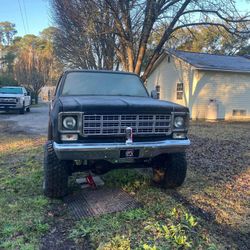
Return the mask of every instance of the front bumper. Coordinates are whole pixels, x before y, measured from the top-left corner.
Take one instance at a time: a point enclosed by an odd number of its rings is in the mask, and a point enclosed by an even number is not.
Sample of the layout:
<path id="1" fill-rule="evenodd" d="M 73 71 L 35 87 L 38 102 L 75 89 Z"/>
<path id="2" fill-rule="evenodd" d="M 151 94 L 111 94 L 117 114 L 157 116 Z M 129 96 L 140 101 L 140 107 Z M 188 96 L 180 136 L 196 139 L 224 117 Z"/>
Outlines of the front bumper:
<path id="1" fill-rule="evenodd" d="M 18 104 L 1 104 L 0 102 L 0 110 L 12 110 L 21 109 L 23 107 L 22 104 L 16 103 Z"/>
<path id="2" fill-rule="evenodd" d="M 119 143 L 67 143 L 59 144 L 55 142 L 53 144 L 54 149 L 56 154 L 59 159 L 64 160 L 111 160 L 115 160 L 116 162 L 120 162 L 124 160 L 120 158 L 120 154 L 121 150 L 129 150 L 127 149 L 139 150 L 139 156 L 135 158 L 131 158 L 130 160 L 138 159 L 143 158 L 152 158 L 161 154 L 167 153 L 182 152 L 191 144 L 189 138 L 184 140 L 168 140 L 152 142 L 135 142 L 131 144 Z"/>

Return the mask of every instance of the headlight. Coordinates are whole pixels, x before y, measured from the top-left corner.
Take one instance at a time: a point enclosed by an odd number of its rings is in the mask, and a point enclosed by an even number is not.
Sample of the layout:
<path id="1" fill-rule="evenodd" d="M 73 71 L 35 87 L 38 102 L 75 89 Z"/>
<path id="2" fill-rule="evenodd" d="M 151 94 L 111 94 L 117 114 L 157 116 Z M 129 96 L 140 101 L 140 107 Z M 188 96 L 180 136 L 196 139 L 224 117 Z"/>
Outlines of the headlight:
<path id="1" fill-rule="evenodd" d="M 18 102 L 22 103 L 24 101 L 24 97 L 18 97 L 17 100 Z"/>
<path id="2" fill-rule="evenodd" d="M 175 117 L 174 121 L 174 125 L 176 128 L 180 128 L 184 127 L 184 122 L 185 124 L 184 118 L 180 116 L 176 116 L 178 117 Z"/>
<path id="3" fill-rule="evenodd" d="M 70 116 L 66 117 L 63 119 L 63 126 L 65 129 L 74 130 L 76 127 L 76 119 L 74 117 Z"/>

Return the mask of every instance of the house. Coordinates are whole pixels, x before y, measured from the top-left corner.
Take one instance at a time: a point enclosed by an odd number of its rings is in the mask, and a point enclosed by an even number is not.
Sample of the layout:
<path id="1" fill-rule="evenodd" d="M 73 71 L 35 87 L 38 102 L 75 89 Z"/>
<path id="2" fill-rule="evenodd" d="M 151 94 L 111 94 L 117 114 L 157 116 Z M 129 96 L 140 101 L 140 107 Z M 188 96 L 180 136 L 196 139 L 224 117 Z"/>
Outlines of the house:
<path id="1" fill-rule="evenodd" d="M 55 90 L 56 87 L 54 86 L 45 86 L 43 87 L 42 87 L 40 91 L 39 96 L 41 99 L 42 100 L 46 102 L 52 100 L 53 96 L 54 96 Z"/>
<path id="2" fill-rule="evenodd" d="M 175 102 L 190 108 L 190 115 L 192 119 L 250 119 L 250 59 L 240 56 L 230 56 L 201 53 L 188 52 L 184 51 L 170 50 L 163 53 L 156 62 L 153 67 L 146 82 L 147 87 L 149 91 L 156 89 L 160 99 Z"/>

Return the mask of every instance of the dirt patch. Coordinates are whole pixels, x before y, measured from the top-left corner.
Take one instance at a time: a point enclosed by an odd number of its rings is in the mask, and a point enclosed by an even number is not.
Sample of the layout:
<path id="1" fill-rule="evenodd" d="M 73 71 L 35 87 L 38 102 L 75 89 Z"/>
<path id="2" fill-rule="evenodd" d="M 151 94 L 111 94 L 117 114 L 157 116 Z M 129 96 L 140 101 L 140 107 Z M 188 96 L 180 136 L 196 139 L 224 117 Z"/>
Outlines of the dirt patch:
<path id="1" fill-rule="evenodd" d="M 229 123 L 223 122 L 214 123 L 198 122 L 192 122 L 190 130 L 191 147 L 187 150 L 188 169 L 187 178 L 183 186 L 176 191 L 167 190 L 166 194 L 174 198 L 176 202 L 186 207 L 192 214 L 201 219 L 201 223 L 205 229 L 209 232 L 209 235 L 217 241 L 217 245 L 224 249 L 249 249 L 250 243 L 250 161 L 249 153 L 250 151 L 250 140 L 249 131 L 250 123 L 242 122 L 244 123 L 236 122 Z M 146 169 L 143 173 L 150 174 Z"/>
<path id="2" fill-rule="evenodd" d="M 62 203 L 58 204 L 53 204 L 47 212 L 47 220 L 50 225 L 50 229 L 48 233 L 42 237 L 39 248 L 42 250 L 59 250 L 63 249 L 78 250 L 82 250 L 91 249 L 88 242 L 87 238 L 79 244 L 76 244 L 76 242 L 69 238 L 71 228 L 75 225 L 76 221 L 73 217 L 68 214 L 68 208 L 67 204 Z"/>
<path id="3" fill-rule="evenodd" d="M 201 222 L 202 226 L 208 230 L 211 236 L 212 235 L 218 241 L 218 245 L 220 245 L 222 241 L 226 243 L 227 244 L 227 248 L 230 249 L 230 245 L 233 248 L 244 250 L 248 250 L 249 248 L 250 242 L 249 238 L 250 234 L 248 232 L 244 233 L 243 233 L 229 225 L 223 224 L 216 222 L 216 214 L 212 211 L 206 211 L 201 208 L 188 200 L 188 199 L 180 194 L 180 193 L 174 191 L 169 194 L 176 200 L 176 202 L 180 203 L 188 209 L 192 214 L 201 219 L 202 219 L 203 222 Z"/>

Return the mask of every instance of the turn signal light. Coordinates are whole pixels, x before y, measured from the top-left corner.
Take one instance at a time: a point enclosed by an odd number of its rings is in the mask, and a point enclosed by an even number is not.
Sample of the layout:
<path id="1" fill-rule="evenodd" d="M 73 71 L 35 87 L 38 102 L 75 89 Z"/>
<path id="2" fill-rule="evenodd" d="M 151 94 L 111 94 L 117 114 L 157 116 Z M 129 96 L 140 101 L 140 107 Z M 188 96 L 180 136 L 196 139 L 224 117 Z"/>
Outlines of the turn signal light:
<path id="1" fill-rule="evenodd" d="M 173 139 L 185 139 L 186 137 L 186 133 L 179 132 L 177 133 L 173 133 Z"/>
<path id="2" fill-rule="evenodd" d="M 78 134 L 62 134 L 61 136 L 61 140 L 64 141 L 74 141 L 78 140 Z"/>

